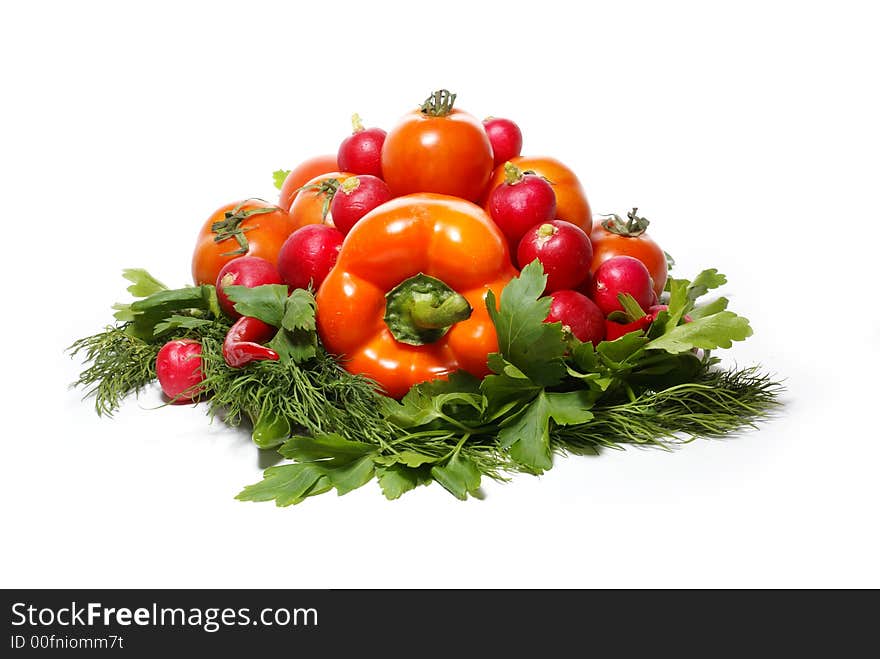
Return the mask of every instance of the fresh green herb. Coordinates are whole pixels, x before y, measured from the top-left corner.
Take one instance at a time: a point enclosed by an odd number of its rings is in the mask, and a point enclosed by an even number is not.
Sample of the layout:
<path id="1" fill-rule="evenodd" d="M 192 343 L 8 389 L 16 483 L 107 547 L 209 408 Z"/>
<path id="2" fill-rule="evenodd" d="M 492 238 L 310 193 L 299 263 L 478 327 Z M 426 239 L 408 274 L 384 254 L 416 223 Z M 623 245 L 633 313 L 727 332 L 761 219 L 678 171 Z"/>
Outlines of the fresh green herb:
<path id="1" fill-rule="evenodd" d="M 483 477 L 505 481 L 513 472 L 539 474 L 552 467 L 554 454 L 580 454 L 637 444 L 666 447 L 695 438 L 724 436 L 763 420 L 777 407 L 782 385 L 755 369 L 722 370 L 710 352 L 752 334 L 747 320 L 727 310 L 728 299 L 721 297 L 700 306 L 698 299 L 727 282 L 716 270 L 706 270 L 693 280 L 671 279 L 667 288 L 668 310 L 660 312 L 649 328 L 594 346 L 564 335 L 560 325 L 544 323 L 550 300 L 541 296 L 547 278 L 536 260 L 506 286 L 498 301 L 489 293 L 486 303 L 499 337 L 499 352 L 488 357 L 492 373 L 481 380 L 462 372 L 416 386 L 400 402 L 381 395 L 371 380 L 349 373 L 321 347 L 316 331 L 314 298 L 311 292 L 270 285 L 250 289 L 232 286 L 226 289 L 240 312 L 256 316 L 280 329 L 271 344 L 283 358 L 231 369 L 222 358 L 222 343 L 231 322 L 220 315 L 213 286 L 169 290 L 143 270 L 126 270 L 130 293 L 143 298 L 119 309 L 121 324 L 74 343 L 70 350 L 89 364 L 75 384 L 86 389 L 99 414 L 112 415 L 124 397 L 154 380 L 155 355 L 168 336 L 184 336 L 201 340 L 208 414 L 233 426 L 250 422 L 254 443 L 262 449 L 273 448 L 291 462 L 266 469 L 263 480 L 242 490 L 238 499 L 290 505 L 331 490 L 343 495 L 375 479 L 386 497 L 393 500 L 418 486 L 435 481 L 459 499 L 480 495 Z M 641 314 L 624 295 L 625 316 Z"/>
<path id="2" fill-rule="evenodd" d="M 285 181 L 291 170 L 284 170 L 280 169 L 273 172 L 273 178 L 274 186 L 279 190 L 281 190 Z"/>

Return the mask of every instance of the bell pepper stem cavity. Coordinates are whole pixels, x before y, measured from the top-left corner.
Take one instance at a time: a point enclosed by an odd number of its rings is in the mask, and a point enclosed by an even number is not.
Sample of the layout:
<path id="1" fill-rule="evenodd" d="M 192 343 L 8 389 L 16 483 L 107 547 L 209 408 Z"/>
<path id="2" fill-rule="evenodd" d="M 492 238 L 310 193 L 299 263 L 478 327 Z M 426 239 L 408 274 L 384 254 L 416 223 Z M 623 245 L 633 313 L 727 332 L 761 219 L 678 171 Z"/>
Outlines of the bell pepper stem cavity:
<path id="1" fill-rule="evenodd" d="M 394 338 L 401 343 L 418 346 L 435 342 L 445 335 L 451 326 L 470 317 L 472 309 L 466 298 L 438 279 L 421 273 L 407 279 L 390 291 L 386 296 L 386 309 L 384 320 Z"/>

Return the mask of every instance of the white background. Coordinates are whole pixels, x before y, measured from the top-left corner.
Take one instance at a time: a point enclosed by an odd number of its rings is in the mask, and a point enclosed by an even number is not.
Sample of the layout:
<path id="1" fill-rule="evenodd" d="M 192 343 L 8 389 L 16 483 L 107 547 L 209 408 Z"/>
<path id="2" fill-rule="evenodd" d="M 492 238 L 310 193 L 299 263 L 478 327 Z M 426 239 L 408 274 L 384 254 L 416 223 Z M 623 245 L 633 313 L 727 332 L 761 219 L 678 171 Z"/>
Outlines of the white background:
<path id="1" fill-rule="evenodd" d="M 608 3 L 532 2 L 481 3 L 446 0 L 441 3 L 120 3 L 3 3 L 0 13 L 0 182 L 2 194 L 2 402 L 0 587 L 879 587 L 877 512 L 880 445 L 876 413 L 880 317 L 877 310 L 878 168 L 877 21 L 869 2 Z M 683 277 L 712 266 L 728 274 L 732 308 L 751 319 L 756 335 L 728 352 L 731 363 L 761 364 L 787 381 L 784 411 L 760 429 L 725 441 L 698 441 L 671 452 L 637 449 L 561 460 L 544 476 L 485 483 L 485 500 L 457 501 L 435 484 L 388 503 L 374 482 L 342 498 L 331 493 L 288 509 L 233 500 L 242 485 L 258 480 L 264 463 L 246 433 L 208 422 L 203 406 L 153 409 L 162 402 L 156 388 L 129 402 L 113 420 L 99 419 L 68 385 L 79 372 L 63 348 L 111 321 L 111 303 L 127 299 L 121 269 L 144 266 L 169 285 L 189 284 L 189 260 L 198 227 L 218 205 L 246 197 L 274 197 L 271 172 L 333 150 L 348 132 L 351 112 L 386 128 L 439 86 L 456 90 L 462 109 L 516 119 L 525 133 L 524 154 L 554 154 L 578 171 L 596 212 L 621 212 L 636 204 L 652 220 L 651 233 L 676 259 Z"/>

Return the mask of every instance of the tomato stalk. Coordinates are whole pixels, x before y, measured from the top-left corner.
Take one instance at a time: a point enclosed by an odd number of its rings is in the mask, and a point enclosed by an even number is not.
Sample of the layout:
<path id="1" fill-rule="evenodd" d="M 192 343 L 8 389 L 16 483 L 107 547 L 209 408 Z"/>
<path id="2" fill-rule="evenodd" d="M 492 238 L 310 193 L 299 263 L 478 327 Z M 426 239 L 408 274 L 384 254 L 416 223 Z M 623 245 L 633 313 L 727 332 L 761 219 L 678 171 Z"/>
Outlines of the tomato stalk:
<path id="1" fill-rule="evenodd" d="M 608 231 L 617 235 L 629 237 L 636 237 L 645 233 L 650 223 L 646 218 L 637 216 L 638 208 L 634 208 L 627 213 L 627 221 L 625 221 L 616 214 L 608 215 L 606 219 L 601 222 L 602 227 Z"/>
<path id="2" fill-rule="evenodd" d="M 316 184 L 303 186 L 298 191 L 310 190 L 315 192 L 315 196 L 324 196 L 324 200 L 322 206 L 322 219 L 326 219 L 333 199 L 340 186 L 340 181 L 335 178 L 330 178 Z"/>
<path id="3" fill-rule="evenodd" d="M 454 103 L 457 95 L 444 89 L 442 89 L 432 93 L 421 105 L 420 110 L 425 115 L 433 117 L 445 117 L 452 113 Z"/>
<path id="4" fill-rule="evenodd" d="M 245 232 L 256 228 L 255 226 L 247 227 L 240 226 L 244 221 L 253 215 L 271 213 L 279 210 L 276 206 L 261 207 L 243 210 L 243 205 L 252 199 L 248 199 L 242 202 L 233 209 L 224 213 L 224 219 L 213 223 L 210 230 L 216 234 L 213 239 L 216 244 L 234 237 L 239 246 L 236 250 L 221 254 L 221 256 L 236 256 L 248 253 L 249 245 Z"/>

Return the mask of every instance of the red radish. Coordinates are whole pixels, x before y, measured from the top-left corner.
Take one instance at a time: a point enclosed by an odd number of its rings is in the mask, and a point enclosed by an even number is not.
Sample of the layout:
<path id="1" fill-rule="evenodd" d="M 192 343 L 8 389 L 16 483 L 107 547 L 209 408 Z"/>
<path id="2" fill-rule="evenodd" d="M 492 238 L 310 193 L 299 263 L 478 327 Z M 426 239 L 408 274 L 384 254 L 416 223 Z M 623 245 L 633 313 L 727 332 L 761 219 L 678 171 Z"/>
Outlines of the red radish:
<path id="1" fill-rule="evenodd" d="M 567 289 L 576 289 L 587 278 L 592 257 L 592 247 L 588 236 L 581 228 L 562 220 L 552 220 L 535 226 L 525 233 L 519 244 L 517 252 L 517 262 L 523 267 L 537 258 L 541 263 L 547 276 L 546 293 Z"/>
<path id="2" fill-rule="evenodd" d="M 492 117 L 488 117 L 482 122 L 488 136 L 494 152 L 494 167 L 497 167 L 511 159 L 520 155 L 523 140 L 521 131 L 517 124 L 508 119 Z"/>
<path id="3" fill-rule="evenodd" d="M 234 309 L 234 303 L 226 296 L 225 287 L 231 285 L 239 285 L 251 288 L 266 284 L 281 284 L 282 280 L 277 268 L 269 261 L 260 257 L 248 256 L 241 256 L 230 261 L 220 270 L 216 283 L 216 289 L 219 303 L 222 310 L 232 318 L 238 318 L 242 315 Z"/>
<path id="4" fill-rule="evenodd" d="M 381 161 L 381 152 L 387 132 L 379 128 L 364 128 L 361 119 L 358 114 L 353 114 L 352 119 L 353 133 L 342 141 L 337 154 L 338 167 L 342 171 L 357 174 L 365 174 L 382 178 Z"/>
<path id="5" fill-rule="evenodd" d="M 641 261 L 633 257 L 627 256 L 615 256 L 602 263 L 594 272 L 590 288 L 590 296 L 606 316 L 615 311 L 622 311 L 623 309 L 618 299 L 618 294 L 627 293 L 631 295 L 643 310 L 651 306 L 653 301 L 653 282 L 647 269 Z"/>
<path id="6" fill-rule="evenodd" d="M 544 322 L 561 322 L 563 326 L 563 331 L 571 334 L 582 342 L 590 342 L 596 345 L 604 339 L 605 333 L 605 319 L 604 315 L 594 302 L 584 295 L 572 290 L 560 290 L 551 294 L 552 299 L 549 313 Z"/>
<path id="7" fill-rule="evenodd" d="M 552 187 L 544 178 L 533 174 L 526 174 L 511 162 L 504 165 L 506 180 L 494 189 L 489 198 L 490 215 L 508 239 L 512 251 L 515 251 L 522 237 L 528 230 L 536 225 L 554 220 L 556 215 L 556 197 Z"/>
<path id="8" fill-rule="evenodd" d="M 317 290 L 337 260 L 344 236 L 337 228 L 320 224 L 311 224 L 300 228 L 292 233 L 281 247 L 278 260 L 278 268 L 283 282 L 290 287 L 306 289 L 310 287 Z"/>
<path id="9" fill-rule="evenodd" d="M 201 359 L 202 347 L 200 342 L 189 339 L 170 340 L 157 352 L 156 369 L 157 378 L 164 394 L 175 403 L 182 403 L 191 402 L 201 394 L 204 389 L 198 386 L 205 380 L 201 367 Z"/>
<path id="10" fill-rule="evenodd" d="M 371 175 L 361 175 L 351 177 L 342 182 L 334 195 L 330 205 L 330 213 L 335 227 L 345 235 L 367 213 L 378 206 L 390 200 L 392 196 L 387 184 L 379 178 Z"/>

